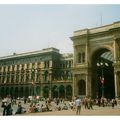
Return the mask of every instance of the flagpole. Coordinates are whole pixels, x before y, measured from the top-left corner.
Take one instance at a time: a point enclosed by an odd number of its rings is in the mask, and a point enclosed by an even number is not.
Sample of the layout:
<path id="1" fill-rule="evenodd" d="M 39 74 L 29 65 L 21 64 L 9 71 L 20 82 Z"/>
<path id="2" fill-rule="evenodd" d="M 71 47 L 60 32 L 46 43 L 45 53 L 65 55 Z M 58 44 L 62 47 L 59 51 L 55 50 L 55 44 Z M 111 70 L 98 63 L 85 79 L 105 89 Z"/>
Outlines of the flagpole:
<path id="1" fill-rule="evenodd" d="M 101 83 L 101 90 L 102 94 L 101 92 L 102 96 L 101 94 L 102 98 L 104 98 L 104 70 L 103 72 L 104 68 L 104 67 L 106 64 L 102 62 L 99 63 L 97 63 L 97 66 L 100 67 L 101 71 L 100 81 Z"/>
<path id="2" fill-rule="evenodd" d="M 104 98 L 104 84 L 102 84 L 102 98 Z"/>
<path id="3" fill-rule="evenodd" d="M 104 98 L 104 77 L 103 70 L 103 66 L 101 66 L 102 74 L 102 78 L 101 85 L 102 83 L 101 89 L 102 87 L 102 98 Z"/>

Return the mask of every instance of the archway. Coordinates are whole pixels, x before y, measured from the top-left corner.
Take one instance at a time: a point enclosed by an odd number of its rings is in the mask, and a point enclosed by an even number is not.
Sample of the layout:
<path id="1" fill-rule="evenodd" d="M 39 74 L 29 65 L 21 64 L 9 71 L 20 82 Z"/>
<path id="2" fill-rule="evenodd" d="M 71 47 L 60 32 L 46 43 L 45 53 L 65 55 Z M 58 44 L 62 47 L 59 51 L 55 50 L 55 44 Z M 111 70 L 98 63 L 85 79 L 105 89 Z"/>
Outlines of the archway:
<path id="1" fill-rule="evenodd" d="M 19 89 L 19 97 L 23 97 L 24 95 L 24 89 L 25 88 L 21 87 Z"/>
<path id="2" fill-rule="evenodd" d="M 49 87 L 47 86 L 46 85 L 43 89 L 43 95 L 46 99 L 47 98 L 49 97 Z"/>
<path id="3" fill-rule="evenodd" d="M 19 97 L 18 92 L 18 87 L 15 87 L 15 91 L 14 92 L 15 98 Z"/>
<path id="4" fill-rule="evenodd" d="M 71 85 L 67 85 L 66 88 L 66 95 L 67 99 L 71 99 L 72 97 L 72 86 Z"/>
<path id="5" fill-rule="evenodd" d="M 13 90 L 14 92 L 13 87 L 10 88 L 10 93 L 11 97 L 15 97 L 14 96 Z"/>
<path id="6" fill-rule="evenodd" d="M 10 93 L 9 88 L 10 87 L 7 87 L 5 93 L 6 96 L 9 95 L 9 91 Z"/>
<path id="7" fill-rule="evenodd" d="M 52 88 L 53 98 L 55 98 L 59 97 L 59 86 L 58 88 L 55 84 Z"/>
<path id="8" fill-rule="evenodd" d="M 77 77 L 75 77 L 79 74 L 85 74 L 85 77 L 80 79 L 85 79 L 86 81 L 86 95 L 94 97 L 94 98 L 103 96 L 106 97 L 111 98 L 118 97 L 120 96 L 120 92 L 119 77 L 117 73 L 120 69 L 120 31 L 119 26 L 120 28 L 120 22 L 114 22 L 114 23 L 107 25 L 89 29 L 85 29 L 74 31 L 74 33 L 71 39 L 73 41 L 74 49 L 74 58 L 73 73 L 74 77 L 73 82 L 73 87 L 77 87 L 76 81 Z M 97 62 L 101 62 L 101 58 L 102 58 L 102 62 L 106 62 L 110 65 L 107 67 L 108 66 L 100 67 L 103 69 L 96 67 Z M 74 89 L 73 94 L 74 95 L 78 94 L 78 89 Z M 100 77 L 103 77 L 104 79 L 104 84 L 103 86 L 103 82 L 102 82 L 100 82 Z M 112 58 L 110 61 L 109 56 L 112 56 L 113 60 Z M 83 55 L 82 57 L 82 53 L 86 53 Z M 102 83 L 102 89 L 101 87 L 101 83 Z"/>
<path id="9" fill-rule="evenodd" d="M 40 86 L 37 86 L 36 89 L 36 95 L 40 96 Z"/>
<path id="10" fill-rule="evenodd" d="M 24 90 L 25 88 L 24 95 L 26 97 L 31 96 L 30 89 L 29 87 L 25 87 Z"/>
<path id="11" fill-rule="evenodd" d="M 59 85 L 59 97 L 61 98 L 65 98 L 65 88 L 62 84 L 60 87 Z"/>
<path id="12" fill-rule="evenodd" d="M 114 73 L 113 60 L 113 56 L 110 50 L 109 50 L 105 48 L 101 48 L 97 50 L 96 50 L 93 55 L 92 58 L 92 79 L 91 83 L 92 91 L 92 97 L 96 98 L 97 97 L 102 98 L 100 97 L 113 98 L 115 97 L 115 93 L 114 78 Z"/>
<path id="13" fill-rule="evenodd" d="M 81 80 L 83 79 L 79 80 L 78 85 L 78 95 L 81 96 L 85 96 L 86 94 L 86 87 L 85 80 Z"/>

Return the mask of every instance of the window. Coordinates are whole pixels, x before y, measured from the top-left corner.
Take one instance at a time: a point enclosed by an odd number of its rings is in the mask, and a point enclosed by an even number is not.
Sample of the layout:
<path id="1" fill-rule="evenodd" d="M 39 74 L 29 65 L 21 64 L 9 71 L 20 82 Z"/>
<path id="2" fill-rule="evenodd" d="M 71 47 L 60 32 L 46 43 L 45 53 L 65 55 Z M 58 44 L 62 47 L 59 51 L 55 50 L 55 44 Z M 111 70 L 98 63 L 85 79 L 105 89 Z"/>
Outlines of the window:
<path id="1" fill-rule="evenodd" d="M 83 52 L 82 55 L 82 62 L 85 62 L 85 52 Z"/>
<path id="2" fill-rule="evenodd" d="M 78 63 L 84 63 L 85 61 L 85 52 L 80 53 L 82 52 L 80 52 L 78 55 Z"/>
<path id="3" fill-rule="evenodd" d="M 78 56 L 78 63 L 81 63 L 81 53 L 79 53 Z"/>

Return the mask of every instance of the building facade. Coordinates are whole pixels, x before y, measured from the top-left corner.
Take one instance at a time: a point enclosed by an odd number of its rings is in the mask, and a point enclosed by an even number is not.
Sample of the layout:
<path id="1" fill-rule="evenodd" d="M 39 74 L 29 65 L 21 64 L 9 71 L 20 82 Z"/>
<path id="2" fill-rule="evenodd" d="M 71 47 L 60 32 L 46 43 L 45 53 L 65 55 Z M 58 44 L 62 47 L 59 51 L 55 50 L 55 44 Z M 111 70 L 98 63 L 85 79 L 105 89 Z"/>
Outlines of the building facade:
<path id="1" fill-rule="evenodd" d="M 73 72 L 73 95 L 86 95 L 94 97 L 92 98 L 101 97 L 105 97 L 109 98 L 118 97 L 120 98 L 120 22 L 115 22 L 115 23 L 108 25 L 90 29 L 86 29 L 75 31 L 73 37 L 72 35 L 71 39 L 73 42 L 74 51 Z M 102 80 L 103 82 L 100 81 Z"/>
<path id="2" fill-rule="evenodd" d="M 38 51 L 20 54 L 14 54 L 10 56 L 2 57 L 0 59 L 0 93 L 1 97 L 5 97 L 8 94 L 16 98 L 26 96 L 24 97 L 33 96 L 41 96 L 46 98 L 49 97 L 53 98 L 57 97 L 62 98 L 70 98 L 73 96 L 91 96 L 92 98 L 101 97 L 105 97 L 109 98 L 118 97 L 120 98 L 120 22 L 115 22 L 115 23 L 108 25 L 90 29 L 86 29 L 75 31 L 73 36 L 70 38 L 73 42 L 74 52 L 74 56 L 71 54 L 60 54 L 58 49 L 54 48 L 49 48 Z"/>
<path id="3" fill-rule="evenodd" d="M 18 54 L 15 53 L 12 55 L 0 58 L 0 93 L 1 97 L 4 97 L 9 94 L 14 98 L 21 97 L 26 96 L 24 97 L 33 96 L 41 96 L 46 98 L 48 97 L 55 98 L 53 97 L 66 98 L 71 98 L 72 96 L 72 71 L 71 73 L 73 62 L 73 55 L 71 54 L 60 54 L 58 49 L 54 48 L 48 48 L 40 51 Z"/>

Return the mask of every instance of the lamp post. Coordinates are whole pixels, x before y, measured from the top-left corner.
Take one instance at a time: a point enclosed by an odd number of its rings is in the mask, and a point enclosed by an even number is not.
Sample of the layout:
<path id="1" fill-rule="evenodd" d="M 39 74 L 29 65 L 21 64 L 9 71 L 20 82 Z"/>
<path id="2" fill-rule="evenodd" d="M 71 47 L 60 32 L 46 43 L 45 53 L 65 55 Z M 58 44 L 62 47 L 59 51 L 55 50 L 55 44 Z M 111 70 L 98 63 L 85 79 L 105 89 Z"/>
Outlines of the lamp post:
<path id="1" fill-rule="evenodd" d="M 105 66 L 109 66 L 108 63 L 101 62 L 96 64 L 98 65 L 96 66 L 100 67 L 101 71 L 100 81 L 102 85 L 101 84 L 102 95 L 103 99 L 104 97 L 104 68 Z"/>

